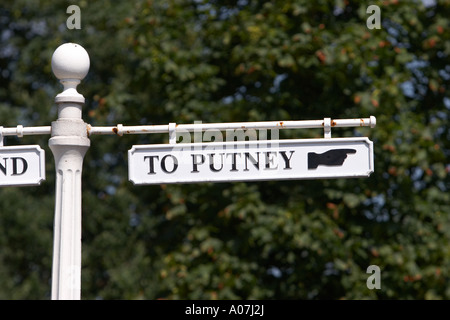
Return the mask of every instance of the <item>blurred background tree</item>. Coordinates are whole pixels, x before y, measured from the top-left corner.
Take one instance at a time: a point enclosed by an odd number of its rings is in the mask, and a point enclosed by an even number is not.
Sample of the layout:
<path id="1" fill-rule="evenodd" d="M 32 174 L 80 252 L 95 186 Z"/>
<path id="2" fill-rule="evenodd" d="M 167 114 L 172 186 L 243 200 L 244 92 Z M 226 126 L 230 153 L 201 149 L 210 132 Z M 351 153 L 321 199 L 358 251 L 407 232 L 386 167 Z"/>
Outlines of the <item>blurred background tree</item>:
<path id="1" fill-rule="evenodd" d="M 167 135 L 122 136 L 93 136 L 83 169 L 83 242 L 82 299 L 387 299 L 450 299 L 450 195 L 449 162 L 450 0 L 408 1 L 389 0 L 372 2 L 345 0 L 223 1 L 207 0 L 135 1 L 5 1 L 0 5 L 0 126 L 48 125 L 57 118 L 54 97 L 62 88 L 51 72 L 50 60 L 54 50 L 64 42 L 78 42 L 88 51 L 91 61 L 90 73 L 78 88 L 87 99 L 83 119 L 92 125 L 185 123 L 344 118 L 377 116 L 377 128 L 333 129 L 333 136 L 368 136 L 375 144 L 375 173 L 366 179 L 170 185 L 135 187 L 127 180 L 127 151 L 134 144 L 167 142 Z M 45 136 L 4 139 L 6 145 L 39 144 L 46 150 L 47 179 L 40 187 L 0 188 L 0 299 L 50 299 L 54 200 L 54 163 Z M 68 30 L 66 8 L 74 3 L 81 8 L 81 29 Z M 381 29 L 367 29 L 366 22 L 370 15 L 365 11 L 371 3 L 381 8 Z M 381 289 L 367 289 L 367 266 L 378 265 L 381 270 Z M 291 130 L 279 133 L 282 138 L 321 138 L 322 130 Z"/>

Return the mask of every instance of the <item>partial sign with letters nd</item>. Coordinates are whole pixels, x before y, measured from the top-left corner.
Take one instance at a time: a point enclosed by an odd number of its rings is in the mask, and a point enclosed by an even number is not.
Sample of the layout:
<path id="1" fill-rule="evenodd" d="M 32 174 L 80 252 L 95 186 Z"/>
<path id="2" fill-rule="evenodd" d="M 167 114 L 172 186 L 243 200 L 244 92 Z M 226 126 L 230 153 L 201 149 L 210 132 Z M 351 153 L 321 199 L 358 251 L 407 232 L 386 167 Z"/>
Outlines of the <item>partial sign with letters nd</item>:
<path id="1" fill-rule="evenodd" d="M 367 138 L 356 138 L 310 139 L 284 140 L 223 142 L 182 144 L 143 145 L 133 146 L 128 155 L 129 169 L 129 180 L 138 185 L 173 183 L 217 182 L 305 179 L 352 177 L 368 177 L 373 171 L 373 143 Z"/>
<path id="2" fill-rule="evenodd" d="M 4 146 L 0 147 L 0 186 L 26 186 L 39 185 L 45 178 L 45 151 L 37 145 L 30 145 L 28 146 Z"/>

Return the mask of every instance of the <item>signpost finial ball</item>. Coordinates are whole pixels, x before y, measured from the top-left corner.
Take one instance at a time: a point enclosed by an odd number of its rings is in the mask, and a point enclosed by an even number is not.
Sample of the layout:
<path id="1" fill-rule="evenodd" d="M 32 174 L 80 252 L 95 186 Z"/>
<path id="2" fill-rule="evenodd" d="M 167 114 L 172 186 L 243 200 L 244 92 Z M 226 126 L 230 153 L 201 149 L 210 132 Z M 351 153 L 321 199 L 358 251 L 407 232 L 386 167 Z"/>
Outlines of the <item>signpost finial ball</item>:
<path id="1" fill-rule="evenodd" d="M 67 79 L 82 80 L 87 74 L 89 70 L 90 65 L 90 61 L 89 56 L 86 50 L 81 46 L 77 44 L 73 43 L 65 43 L 58 47 L 53 54 L 51 62 L 53 74 L 60 80 Z"/>

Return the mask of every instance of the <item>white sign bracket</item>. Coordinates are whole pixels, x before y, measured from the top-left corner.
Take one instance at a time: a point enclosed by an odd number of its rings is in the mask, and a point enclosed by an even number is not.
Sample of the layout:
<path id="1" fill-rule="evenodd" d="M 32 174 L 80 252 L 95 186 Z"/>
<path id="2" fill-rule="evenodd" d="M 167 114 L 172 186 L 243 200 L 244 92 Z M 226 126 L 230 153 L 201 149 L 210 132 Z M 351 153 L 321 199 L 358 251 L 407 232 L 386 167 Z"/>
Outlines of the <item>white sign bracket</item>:
<path id="1" fill-rule="evenodd" d="M 325 139 L 331 138 L 331 118 L 324 118 L 324 138 L 327 138 Z"/>
<path id="2" fill-rule="evenodd" d="M 169 143 L 172 144 L 176 144 L 176 125 L 177 127 L 176 123 L 169 123 L 168 129 L 169 133 Z"/>

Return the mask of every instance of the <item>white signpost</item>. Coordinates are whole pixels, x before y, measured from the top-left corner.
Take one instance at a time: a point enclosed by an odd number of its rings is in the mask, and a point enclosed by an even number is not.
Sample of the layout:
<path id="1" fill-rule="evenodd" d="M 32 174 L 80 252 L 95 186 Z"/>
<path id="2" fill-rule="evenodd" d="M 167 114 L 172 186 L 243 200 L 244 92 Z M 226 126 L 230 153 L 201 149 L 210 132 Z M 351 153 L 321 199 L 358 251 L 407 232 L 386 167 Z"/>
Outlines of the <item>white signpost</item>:
<path id="1" fill-rule="evenodd" d="M 219 182 L 276 180 L 312 179 L 348 177 L 368 177 L 373 171 L 373 143 L 366 138 L 336 138 L 332 139 L 315 139 L 260 141 L 251 141 L 183 144 L 143 145 L 133 146 L 128 153 L 128 162 L 129 180 L 136 185 L 180 183 Z"/>
<path id="2" fill-rule="evenodd" d="M 37 145 L 31 145 L 27 146 L 0 146 L 0 186 L 28 186 L 39 185 L 45 178 L 45 151 Z"/>
<path id="3" fill-rule="evenodd" d="M 331 127 L 349 127 L 376 126 L 376 117 L 353 119 L 337 119 L 325 118 L 321 120 L 250 122 L 238 123 L 144 125 L 138 126 L 93 127 L 82 120 L 82 106 L 85 100 L 77 91 L 77 86 L 88 73 L 90 62 L 87 52 L 79 44 L 67 43 L 57 48 L 52 57 L 52 70 L 64 87 L 63 91 L 54 98 L 58 108 L 58 119 L 49 126 L 33 127 L 0 128 L 0 186 L 38 185 L 45 177 L 45 152 L 38 146 L 3 146 L 3 137 L 45 134 L 51 134 L 49 146 L 55 158 L 56 180 L 52 290 L 52 299 L 77 300 L 81 298 L 81 182 L 83 158 L 90 146 L 89 136 L 99 134 L 112 134 L 116 135 L 133 134 L 168 133 L 170 144 L 133 146 L 128 155 L 129 179 L 136 185 L 176 183 L 222 182 L 300 179 L 315 179 L 367 177 L 374 171 L 373 158 L 373 143 L 367 138 L 331 138 Z M 247 141 L 176 143 L 177 134 L 211 130 L 225 131 L 232 130 L 282 130 L 300 128 L 324 128 L 324 139 L 271 140 Z"/>

